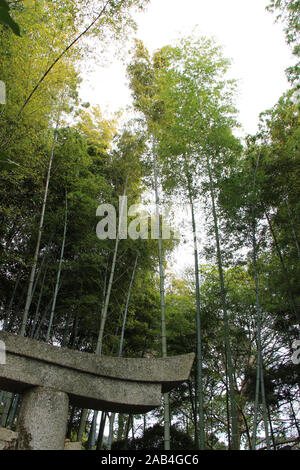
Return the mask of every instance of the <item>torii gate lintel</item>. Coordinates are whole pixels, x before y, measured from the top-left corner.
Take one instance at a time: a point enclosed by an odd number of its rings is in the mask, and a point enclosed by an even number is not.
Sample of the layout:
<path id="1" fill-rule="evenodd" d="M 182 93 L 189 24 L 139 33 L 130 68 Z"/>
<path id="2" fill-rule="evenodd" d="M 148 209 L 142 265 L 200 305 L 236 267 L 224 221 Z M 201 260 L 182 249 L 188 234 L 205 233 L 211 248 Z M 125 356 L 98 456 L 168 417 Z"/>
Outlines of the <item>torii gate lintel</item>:
<path id="1" fill-rule="evenodd" d="M 67 421 L 69 403 L 79 407 L 106 411 L 139 414 L 147 412 L 161 406 L 161 394 L 170 390 L 188 379 L 194 359 L 194 354 L 164 358 L 146 359 L 113 358 L 60 348 L 41 342 L 0 331 L 0 339 L 6 346 L 6 363 L 0 366 L 0 389 L 16 393 L 24 393 L 19 418 L 19 439 L 18 448 L 23 449 L 62 449 Z"/>

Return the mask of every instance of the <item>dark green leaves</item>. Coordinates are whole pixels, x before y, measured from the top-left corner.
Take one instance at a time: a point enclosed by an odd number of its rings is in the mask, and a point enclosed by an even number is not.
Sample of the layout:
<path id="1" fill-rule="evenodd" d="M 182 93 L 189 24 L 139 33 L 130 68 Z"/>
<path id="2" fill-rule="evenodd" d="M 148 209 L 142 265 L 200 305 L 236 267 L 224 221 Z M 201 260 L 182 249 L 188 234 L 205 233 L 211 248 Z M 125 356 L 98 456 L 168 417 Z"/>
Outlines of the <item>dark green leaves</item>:
<path id="1" fill-rule="evenodd" d="M 4 152 L 1 152 L 0 150 L 0 170 L 3 169 L 7 170 L 19 165 L 15 162 L 14 162 L 8 158 L 7 157 Z"/>
<path id="2" fill-rule="evenodd" d="M 10 8 L 6 0 L 0 0 L 0 24 L 6 25 L 10 27 L 16 36 L 21 36 L 19 25 L 16 23 L 10 15 L 9 10 Z"/>

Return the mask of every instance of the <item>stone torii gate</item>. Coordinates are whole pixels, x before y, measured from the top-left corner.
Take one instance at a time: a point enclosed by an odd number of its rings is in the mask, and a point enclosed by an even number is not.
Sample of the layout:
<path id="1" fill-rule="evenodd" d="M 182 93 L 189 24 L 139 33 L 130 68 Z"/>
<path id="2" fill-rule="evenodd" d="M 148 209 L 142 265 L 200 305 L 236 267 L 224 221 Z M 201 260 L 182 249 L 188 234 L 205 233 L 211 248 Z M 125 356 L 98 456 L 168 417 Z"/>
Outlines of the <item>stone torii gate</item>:
<path id="1" fill-rule="evenodd" d="M 0 390 L 23 394 L 18 423 L 18 449 L 49 450 L 63 450 L 67 423 L 69 403 L 82 408 L 136 414 L 145 413 L 161 405 L 161 394 L 169 391 L 188 379 L 194 359 L 194 354 L 154 359 L 136 359 L 106 357 L 52 346 L 45 343 L 0 331 L 0 340 L 4 343 L 6 351 L 5 364 L 0 365 Z"/>

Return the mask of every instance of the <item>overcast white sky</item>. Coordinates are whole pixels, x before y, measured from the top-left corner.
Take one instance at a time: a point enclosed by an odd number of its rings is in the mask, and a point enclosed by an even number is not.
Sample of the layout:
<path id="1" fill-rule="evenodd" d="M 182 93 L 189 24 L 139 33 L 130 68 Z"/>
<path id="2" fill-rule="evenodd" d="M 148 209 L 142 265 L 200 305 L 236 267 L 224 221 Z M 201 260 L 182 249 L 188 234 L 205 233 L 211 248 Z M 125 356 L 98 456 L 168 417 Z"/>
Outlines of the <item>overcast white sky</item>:
<path id="1" fill-rule="evenodd" d="M 237 98 L 237 106 L 240 112 L 240 121 L 246 133 L 252 133 L 256 131 L 259 113 L 274 105 L 281 94 L 286 90 L 288 86 L 284 71 L 291 64 L 292 58 L 290 50 L 285 41 L 282 25 L 274 23 L 274 16 L 265 10 L 268 0 L 187 0 L 152 0 L 146 12 L 137 15 L 138 30 L 136 36 L 142 40 L 151 52 L 171 42 L 183 34 L 189 34 L 196 25 L 202 35 L 214 36 L 223 47 L 225 56 L 233 59 L 232 76 L 239 80 L 239 94 Z M 99 104 L 104 110 L 113 111 L 130 104 L 130 94 L 125 75 L 125 69 L 120 59 L 114 58 L 108 67 L 97 66 L 92 74 L 85 75 L 81 95 L 83 100 L 88 101 L 92 104 Z M 130 46 L 129 42 L 125 48 L 125 52 Z"/>

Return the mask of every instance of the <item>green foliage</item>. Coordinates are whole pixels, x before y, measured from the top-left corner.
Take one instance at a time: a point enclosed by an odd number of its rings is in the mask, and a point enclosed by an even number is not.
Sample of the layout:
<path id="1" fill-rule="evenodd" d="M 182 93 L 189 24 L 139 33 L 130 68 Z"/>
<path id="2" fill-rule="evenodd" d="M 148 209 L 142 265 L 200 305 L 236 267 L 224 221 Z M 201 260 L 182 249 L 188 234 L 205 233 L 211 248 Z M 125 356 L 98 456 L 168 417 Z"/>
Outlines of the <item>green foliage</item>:
<path id="1" fill-rule="evenodd" d="M 268 6 L 267 9 L 272 12 L 277 14 L 277 18 L 284 22 L 285 26 L 285 30 L 287 38 L 288 43 L 299 42 L 300 25 L 300 7 L 299 0 L 271 0 L 271 2 Z"/>
<path id="2" fill-rule="evenodd" d="M 19 25 L 16 23 L 10 14 L 10 7 L 6 0 L 0 0 L 0 24 L 6 25 L 6 26 L 10 27 L 14 34 L 20 37 L 21 36 L 20 29 Z"/>
<path id="3" fill-rule="evenodd" d="M 271 0 L 271 3 L 267 7 L 268 10 L 277 15 L 276 17 L 277 21 L 280 20 L 284 25 L 287 43 L 293 46 L 293 54 L 299 58 L 300 54 L 300 5 L 299 0 Z M 299 90 L 299 79 L 300 63 L 299 61 L 294 65 L 287 69 L 287 74 L 289 79 L 293 84 L 295 81 L 297 86 Z"/>
<path id="4" fill-rule="evenodd" d="M 150 179 L 153 172 L 152 143 L 157 157 L 157 167 L 166 199 L 175 196 L 194 205 L 196 223 L 204 232 L 200 254 L 201 266 L 179 278 L 168 271 L 167 260 L 176 243 L 172 240 L 164 242 L 164 264 L 167 272 L 166 293 L 166 315 L 168 356 L 197 351 L 197 326 L 195 320 L 195 299 L 198 293 L 201 325 L 205 439 L 206 449 L 227 449 L 230 443 L 227 437 L 230 414 L 227 349 L 224 338 L 224 301 L 220 279 L 221 263 L 229 324 L 228 338 L 231 348 L 234 392 L 237 406 L 238 443 L 241 448 L 251 449 L 256 392 L 256 360 L 258 344 L 256 284 L 257 273 L 261 308 L 261 340 L 266 397 L 274 441 L 292 437 L 300 426 L 296 416 L 298 409 L 299 367 L 291 363 L 292 344 L 299 336 L 298 316 L 300 301 L 300 216 L 299 104 L 296 87 L 283 95 L 275 106 L 261 115 L 259 133 L 248 137 L 244 146 L 236 137 L 235 83 L 227 78 L 230 64 L 214 40 L 194 36 L 182 39 L 172 46 L 168 45 L 150 55 L 140 40 L 136 42 L 128 72 L 137 120 L 120 129 L 119 115 L 105 116 L 99 107 L 89 107 L 79 101 L 80 61 L 87 51 L 87 42 L 74 41 L 89 24 L 88 37 L 96 38 L 104 50 L 107 39 L 123 40 L 134 25 L 131 8 L 143 9 L 148 1 L 138 0 L 100 2 L 96 0 L 69 2 L 57 0 L 7 2 L 0 0 L 0 20 L 6 23 L 0 32 L 0 75 L 7 87 L 8 99 L 0 114 L 0 257 L 0 326 L 14 333 L 19 331 L 36 241 L 55 126 L 58 121 L 44 222 L 26 334 L 43 341 L 46 336 L 64 235 L 65 197 L 67 192 L 68 216 L 65 247 L 51 339 L 55 344 L 83 351 L 95 352 L 105 291 L 111 270 L 115 240 L 98 240 L 96 210 L 101 203 L 109 203 L 117 207 L 127 181 L 128 205 L 139 203 L 151 185 Z M 118 355 L 126 296 L 137 254 L 139 259 L 129 304 L 123 351 L 126 357 L 161 357 L 161 327 L 157 240 L 120 240 L 103 342 L 103 354 Z M 199 437 L 199 382 L 196 362 L 189 381 L 170 393 L 172 450 L 193 450 Z M 285 22 L 288 43 L 295 45 L 297 54 L 299 2 L 273 0 L 270 6 Z M 116 442 L 114 448 L 161 450 L 163 446 L 163 426 L 156 424 L 135 440 Z M 75 440 L 80 424 L 81 410 L 70 409 L 68 435 Z M 258 415 L 258 436 L 264 446 L 265 433 L 260 409 Z M 150 415 L 154 422 L 161 423 L 164 411 L 160 409 Z M 253 264 L 253 226 L 256 234 L 257 264 Z M 38 82 L 39 86 L 23 109 L 24 103 Z M 22 25 L 22 38 L 17 37 L 16 23 Z M 52 63 L 56 64 L 42 81 L 43 74 Z M 198 274 L 200 281 L 199 290 L 195 281 Z"/>
<path id="5" fill-rule="evenodd" d="M 125 441 L 116 441 L 112 446 L 112 450 L 164 450 L 164 427 L 157 424 L 152 427 L 146 430 L 142 437 L 130 440 L 129 442 Z M 170 432 L 173 446 L 172 445 L 172 450 L 178 451 L 183 450 L 195 450 L 196 448 L 194 443 L 188 434 L 187 434 L 182 430 L 178 429 L 174 426 L 171 426 Z"/>

